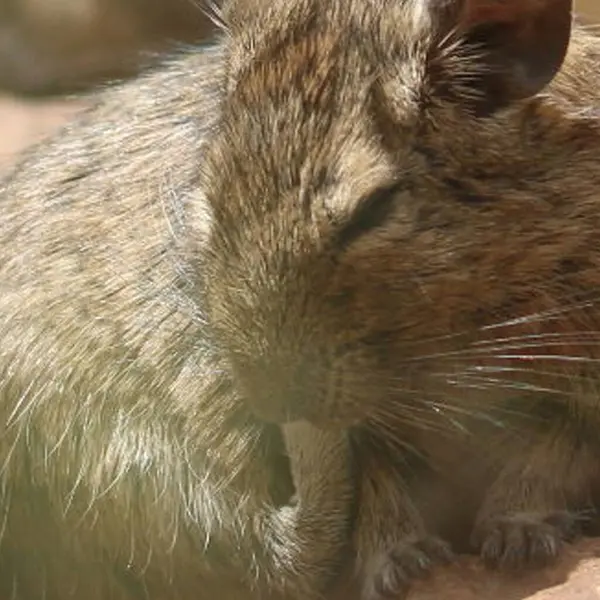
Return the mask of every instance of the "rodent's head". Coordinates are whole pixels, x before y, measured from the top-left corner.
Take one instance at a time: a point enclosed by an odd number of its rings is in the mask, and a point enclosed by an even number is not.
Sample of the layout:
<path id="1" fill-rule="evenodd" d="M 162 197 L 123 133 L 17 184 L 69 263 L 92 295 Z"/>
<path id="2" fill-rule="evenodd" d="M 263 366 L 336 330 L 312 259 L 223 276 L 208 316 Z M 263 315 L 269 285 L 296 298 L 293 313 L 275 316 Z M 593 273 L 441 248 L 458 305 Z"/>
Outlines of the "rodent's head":
<path id="1" fill-rule="evenodd" d="M 544 144 L 561 143 L 544 137 L 555 106 L 543 103 L 539 94 L 555 76 L 563 62 L 571 31 L 571 2 L 566 0 L 233 0 L 224 8 L 228 70 L 220 108 L 220 121 L 202 154 L 201 189 L 206 198 L 197 222 L 207 239 L 200 259 L 208 319 L 241 393 L 258 414 L 275 421 L 305 418 L 319 425 L 346 424 L 364 419 L 409 386 L 408 379 L 419 376 L 419 356 L 435 351 L 443 340 L 513 315 L 512 309 L 529 298 L 532 287 L 524 282 L 553 267 L 541 251 L 526 264 L 522 261 L 548 205 L 527 190 L 544 159 Z"/>

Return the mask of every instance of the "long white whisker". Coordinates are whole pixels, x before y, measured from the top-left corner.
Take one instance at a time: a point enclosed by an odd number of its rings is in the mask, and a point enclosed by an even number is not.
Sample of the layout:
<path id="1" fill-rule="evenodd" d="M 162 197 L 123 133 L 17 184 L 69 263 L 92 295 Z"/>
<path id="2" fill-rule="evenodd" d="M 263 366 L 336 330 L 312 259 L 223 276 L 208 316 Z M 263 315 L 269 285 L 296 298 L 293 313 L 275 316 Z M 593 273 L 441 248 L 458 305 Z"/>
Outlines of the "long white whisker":
<path id="1" fill-rule="evenodd" d="M 592 308 L 600 301 L 600 297 L 572 303 L 565 307 L 552 309 L 523 315 L 495 323 L 480 327 L 477 331 L 487 333 L 503 329 L 538 323 L 547 323 L 555 321 L 559 321 L 567 315 Z M 416 341 L 411 341 L 406 344 L 407 346 L 427 344 L 454 340 L 461 337 L 471 336 L 476 332 L 470 331 L 461 331 L 434 337 L 426 337 Z M 595 335 L 595 333 L 583 332 L 577 332 L 581 335 Z M 487 340 L 484 340 L 476 343 L 486 344 Z M 564 334 L 556 333 L 558 334 L 548 334 L 559 336 Z M 574 335 L 572 332 L 566 335 Z M 547 334 L 538 334 L 542 336 Z"/>
<path id="2" fill-rule="evenodd" d="M 528 374 L 556 379 L 567 379 L 570 381 L 590 381 L 590 376 L 582 376 L 575 373 L 570 373 L 551 371 L 540 369 L 531 369 L 509 366 L 479 365 L 475 365 L 460 372 L 469 375 L 474 374 L 483 374 L 487 373 L 494 374 Z"/>
<path id="3" fill-rule="evenodd" d="M 582 338 L 598 339 L 600 342 L 600 332 L 592 331 L 575 331 L 577 332 L 559 333 L 553 332 L 533 334 L 527 334 L 519 336 L 514 336 L 502 338 L 496 338 L 481 340 L 474 342 L 472 346 L 481 346 L 491 344 L 498 343 L 534 340 L 557 339 L 562 340 L 574 338 L 576 342 Z"/>
<path id="4" fill-rule="evenodd" d="M 578 340 L 559 341 L 534 344 L 530 343 L 516 344 L 501 344 L 494 346 L 479 347 L 473 348 L 472 347 L 459 350 L 447 351 L 421 355 L 403 359 L 403 363 L 413 363 L 422 362 L 435 359 L 476 359 L 487 358 L 520 359 L 524 360 L 529 359 L 544 359 L 549 360 L 553 359 L 576 360 L 593 362 L 598 360 L 590 357 L 553 354 L 504 354 L 510 351 L 530 349 L 540 349 L 559 348 L 569 345 L 574 345 L 593 348 L 600 347 L 600 341 L 596 342 L 582 342 Z"/>
<path id="5" fill-rule="evenodd" d="M 583 302 L 568 305 L 567 307 L 545 311 L 510 319 L 504 322 L 488 325 L 481 328 L 483 331 L 487 331 L 497 329 L 504 327 L 508 327 L 543 321 L 546 322 L 574 311 L 593 308 L 596 300 L 588 300 Z"/>
<path id="6" fill-rule="evenodd" d="M 526 392 L 533 392 L 549 394 L 564 395 L 572 395 L 568 392 L 548 387 L 535 385 L 528 382 L 511 380 L 507 380 L 496 378 L 465 376 L 458 377 L 446 379 L 446 382 L 452 385 L 456 385 L 462 388 L 489 389 L 508 389 Z"/>

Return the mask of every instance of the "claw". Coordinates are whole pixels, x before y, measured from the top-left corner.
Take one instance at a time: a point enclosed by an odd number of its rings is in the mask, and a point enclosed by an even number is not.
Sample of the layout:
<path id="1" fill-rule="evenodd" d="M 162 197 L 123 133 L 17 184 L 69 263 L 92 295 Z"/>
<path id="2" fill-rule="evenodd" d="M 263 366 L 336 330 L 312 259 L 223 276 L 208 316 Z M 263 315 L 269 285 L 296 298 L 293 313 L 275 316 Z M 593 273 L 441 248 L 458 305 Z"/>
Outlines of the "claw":
<path id="1" fill-rule="evenodd" d="M 450 547 L 443 541 L 434 537 L 424 537 L 415 540 L 405 541 L 395 546 L 374 560 L 368 574 L 362 600 L 381 600 L 394 598 L 396 600 L 403 597 L 408 591 L 413 580 L 427 577 L 436 565 L 450 562 L 453 557 Z"/>

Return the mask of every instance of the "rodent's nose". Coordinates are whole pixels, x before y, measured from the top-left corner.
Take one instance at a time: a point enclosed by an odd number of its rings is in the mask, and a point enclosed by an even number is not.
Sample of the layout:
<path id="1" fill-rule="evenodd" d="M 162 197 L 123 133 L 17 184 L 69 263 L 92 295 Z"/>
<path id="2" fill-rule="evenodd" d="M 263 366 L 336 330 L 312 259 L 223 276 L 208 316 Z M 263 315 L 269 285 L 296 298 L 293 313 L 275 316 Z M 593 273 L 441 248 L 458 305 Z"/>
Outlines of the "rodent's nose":
<path id="1" fill-rule="evenodd" d="M 256 359 L 249 363 L 234 363 L 234 376 L 244 400 L 252 410 L 261 418 L 268 421 L 279 423 L 289 422 L 309 418 L 310 414 L 310 391 L 311 386 L 309 380 L 311 376 L 310 371 L 305 365 L 296 365 L 291 367 L 278 361 L 265 359 Z"/>

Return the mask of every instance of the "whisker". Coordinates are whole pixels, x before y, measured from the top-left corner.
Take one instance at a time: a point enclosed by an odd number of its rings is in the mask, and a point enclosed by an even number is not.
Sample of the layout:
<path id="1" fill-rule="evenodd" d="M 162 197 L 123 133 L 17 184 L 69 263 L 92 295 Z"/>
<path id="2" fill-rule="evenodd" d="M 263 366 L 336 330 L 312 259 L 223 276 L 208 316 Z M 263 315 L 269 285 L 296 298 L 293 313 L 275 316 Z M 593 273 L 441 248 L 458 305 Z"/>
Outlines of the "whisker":
<path id="1" fill-rule="evenodd" d="M 384 434 L 385 440 L 404 451 L 407 451 L 412 454 L 424 458 L 422 454 L 414 445 L 409 442 L 402 436 L 398 435 L 398 432 L 393 428 L 392 428 L 387 420 L 379 418 L 378 415 L 373 415 L 369 420 L 366 427 L 372 426 L 374 431 L 376 431 L 378 435 Z M 390 435 L 385 435 L 386 433 Z"/>
<path id="2" fill-rule="evenodd" d="M 419 410 L 424 411 L 427 415 L 434 414 L 439 418 L 452 419 L 450 413 L 458 416 L 485 422 L 504 427 L 505 423 L 498 420 L 499 417 L 518 417 L 522 419 L 538 420 L 525 406 L 522 411 L 516 409 L 512 406 L 505 406 L 497 402 L 491 403 L 487 395 L 466 398 L 459 394 L 451 394 L 446 391 L 413 389 L 400 386 L 392 387 L 394 393 L 402 394 L 408 397 L 418 397 L 419 408 L 409 403 L 402 412 L 415 420 L 413 413 Z M 465 376 L 462 371 L 449 373 L 433 373 L 429 376 L 444 378 L 446 384 L 456 389 L 488 391 L 501 386 L 497 385 L 476 385 L 472 383 L 468 384 L 465 382 L 478 382 L 486 379 L 469 376 Z M 546 389 L 539 386 L 534 390 L 532 385 L 520 381 L 522 387 L 515 388 L 521 392 L 526 391 L 524 386 L 530 386 L 528 391 L 538 393 L 547 393 Z M 396 402 L 388 413 L 391 418 L 400 414 Z M 464 424 L 453 420 L 452 425 L 464 431 Z M 548 388 L 553 394 L 564 394 L 559 389 Z M 505 385 L 503 389 L 512 389 L 506 381 L 498 380 Z M 451 381 L 447 381 L 447 377 L 453 377 Z M 441 427 L 444 431 L 448 429 Z"/>
<path id="3" fill-rule="evenodd" d="M 566 339 L 568 340 L 542 342 L 538 343 L 532 343 L 526 342 L 519 344 L 512 343 L 502 344 L 488 348 L 475 349 L 475 352 L 479 353 L 500 350 L 527 349 L 528 348 L 548 348 L 561 347 L 569 345 L 579 345 L 592 348 L 600 346 L 600 341 L 581 341 L 577 340 L 575 341 Z"/>
<path id="4" fill-rule="evenodd" d="M 446 392 L 441 392 L 433 390 L 425 393 L 420 390 L 399 387 L 395 387 L 392 391 L 409 396 L 418 397 L 419 405 L 409 404 L 405 406 L 395 402 L 391 408 L 385 408 L 379 412 L 385 420 L 385 424 L 389 427 L 389 422 L 399 418 L 405 418 L 410 423 L 416 423 L 431 431 L 448 432 L 448 424 L 454 430 L 458 430 L 464 433 L 470 433 L 463 422 L 458 421 L 455 417 L 465 417 L 494 424 L 496 426 L 505 425 L 492 416 L 485 405 L 482 411 L 477 410 L 471 401 L 466 405 L 463 397 L 450 395 Z M 521 415 L 520 411 L 495 407 L 496 415 Z"/>
<path id="5" fill-rule="evenodd" d="M 577 301 L 560 308 L 554 308 L 544 311 L 534 312 L 487 325 L 480 327 L 475 331 L 485 334 L 504 329 L 508 330 L 511 328 L 530 324 L 543 323 L 548 323 L 563 320 L 566 315 L 584 311 L 594 307 L 600 300 L 600 296 L 596 296 L 582 301 Z M 457 332 L 449 333 L 439 336 L 425 337 L 415 341 L 410 341 L 406 343 L 407 347 L 426 344 L 457 340 L 463 337 L 471 337 L 477 332 L 473 331 L 464 330 Z M 569 335 L 596 336 L 595 332 L 570 332 L 566 334 L 555 333 L 553 334 L 532 334 L 542 336 L 546 335 L 553 336 Z M 480 344 L 493 343 L 493 340 L 480 340 L 474 344 Z"/>
<path id="6" fill-rule="evenodd" d="M 539 360 L 543 360 L 563 362 L 594 364 L 600 362 L 600 359 L 592 358 L 584 356 L 574 355 L 565 355 L 543 354 L 539 355 L 535 354 L 498 354 L 493 356 L 496 358 L 506 360 L 534 361 Z"/>
<path id="7" fill-rule="evenodd" d="M 439 428 L 439 422 L 433 418 L 431 411 L 423 407 L 411 406 L 407 405 L 405 406 L 400 403 L 394 403 L 393 408 L 381 408 L 377 411 L 376 416 L 381 421 L 381 425 L 392 430 L 393 426 L 389 423 L 399 419 L 399 418 L 409 423 L 417 423 L 425 428 Z"/>
<path id="8" fill-rule="evenodd" d="M 473 372 L 478 373 L 485 373 L 498 374 L 503 373 L 510 374 L 514 373 L 519 374 L 528 374 L 550 378 L 567 379 L 574 382 L 579 381 L 590 381 L 590 377 L 579 375 L 575 373 L 568 373 L 557 371 L 551 371 L 540 369 L 528 369 L 519 367 L 507 366 L 475 365 L 464 370 L 463 373 L 470 374 Z"/>
<path id="9" fill-rule="evenodd" d="M 600 300 L 600 296 L 598 298 L 569 305 L 565 307 L 534 313 L 511 319 L 498 323 L 485 326 L 481 328 L 484 331 L 494 330 L 499 328 L 538 322 L 542 321 L 546 322 L 574 311 L 593 308 L 596 301 Z"/>
<path id="10" fill-rule="evenodd" d="M 522 339 L 534 339 L 557 338 L 576 337 L 576 336 L 596 338 L 600 339 L 600 331 L 572 331 L 568 332 L 551 332 L 519 335 L 503 337 L 504 338 L 494 337 L 483 339 L 479 339 L 470 343 L 474 346 L 483 345 L 497 342 L 510 341 L 516 341 Z M 419 340 L 405 342 L 406 347 L 417 345 L 429 344 L 446 341 L 452 341 L 462 337 L 473 337 L 473 332 L 463 331 L 443 335 L 435 337 L 425 337 Z M 497 326 L 490 326 L 489 329 L 495 328 Z"/>
<path id="11" fill-rule="evenodd" d="M 462 387 L 480 389 L 507 389 L 525 392 L 531 392 L 560 395 L 573 395 L 563 390 L 541 386 L 534 385 L 523 381 L 507 380 L 494 378 L 467 376 L 462 375 L 453 379 L 446 379 L 446 382 L 452 385 L 456 385 Z M 479 383 L 477 386 L 472 382 Z"/>
<path id="12" fill-rule="evenodd" d="M 558 348 L 570 345 L 574 345 L 592 348 L 600 347 L 600 341 L 596 342 L 586 342 L 569 340 L 569 341 L 539 343 L 539 344 L 526 343 L 520 344 L 501 344 L 494 346 L 470 348 L 426 354 L 403 359 L 402 363 L 416 363 L 436 359 L 474 359 L 489 358 L 516 359 L 525 360 L 529 359 L 548 360 L 571 360 L 595 362 L 599 360 L 591 357 L 555 354 L 503 354 L 509 351 L 532 349 L 539 349 Z"/>
<path id="13" fill-rule="evenodd" d="M 592 331 L 578 331 L 574 332 L 562 333 L 554 332 L 531 334 L 527 334 L 519 336 L 514 336 L 502 338 L 495 338 L 477 341 L 473 343 L 473 346 L 479 346 L 496 343 L 510 342 L 532 340 L 558 339 L 562 340 L 574 338 L 578 340 L 582 338 L 587 338 L 598 339 L 600 342 L 600 332 Z"/>

